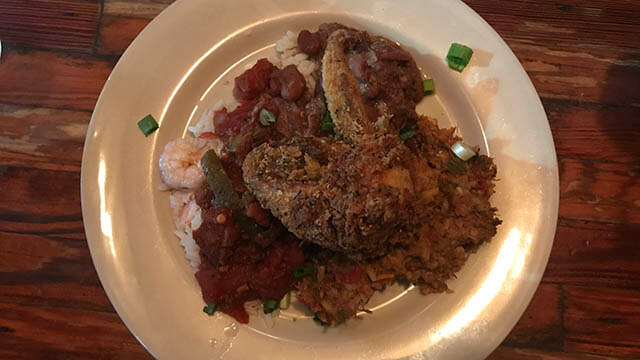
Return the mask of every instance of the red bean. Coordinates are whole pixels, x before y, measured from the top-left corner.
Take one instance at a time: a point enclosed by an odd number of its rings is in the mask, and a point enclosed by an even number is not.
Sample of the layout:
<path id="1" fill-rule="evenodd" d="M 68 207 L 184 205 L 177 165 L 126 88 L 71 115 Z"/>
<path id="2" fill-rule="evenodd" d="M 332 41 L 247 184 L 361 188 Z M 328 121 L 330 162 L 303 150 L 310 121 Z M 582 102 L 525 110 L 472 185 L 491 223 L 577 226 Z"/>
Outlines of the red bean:
<path id="1" fill-rule="evenodd" d="M 319 35 L 311 33 L 307 30 L 302 30 L 299 34 L 297 40 L 298 46 L 302 52 L 308 55 L 313 56 L 319 54 L 322 49 L 322 39 Z"/>
<path id="2" fill-rule="evenodd" d="M 279 91 L 280 96 L 284 99 L 294 102 L 296 101 L 303 95 L 306 88 L 306 83 L 303 75 L 300 73 L 295 65 L 291 64 L 282 69 L 271 74 L 269 85 L 270 92 L 275 95 Z"/>
<path id="3" fill-rule="evenodd" d="M 237 99 L 244 100 L 249 100 L 256 99 L 261 93 L 265 91 L 268 84 L 268 78 L 277 68 L 266 59 L 263 58 L 257 61 L 257 62 L 253 67 L 246 71 L 235 79 L 234 94 Z"/>

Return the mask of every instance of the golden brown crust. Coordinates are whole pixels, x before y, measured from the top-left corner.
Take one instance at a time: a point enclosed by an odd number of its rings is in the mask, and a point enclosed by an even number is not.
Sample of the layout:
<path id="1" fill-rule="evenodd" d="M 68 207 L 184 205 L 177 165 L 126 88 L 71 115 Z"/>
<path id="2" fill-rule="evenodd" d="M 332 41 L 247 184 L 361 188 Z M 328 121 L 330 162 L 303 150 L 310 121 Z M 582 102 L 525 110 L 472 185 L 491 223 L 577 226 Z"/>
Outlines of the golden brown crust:
<path id="1" fill-rule="evenodd" d="M 414 196 L 413 184 L 405 164 L 411 157 L 409 150 L 395 137 L 387 136 L 372 140 L 355 148 L 329 138 L 298 138 L 276 147 L 264 144 L 250 152 L 243 165 L 244 182 L 264 207 L 269 209 L 297 237 L 330 249 L 346 253 L 355 258 L 364 258 L 381 255 L 386 251 L 398 232 L 406 231 L 411 217 L 411 206 Z"/>
<path id="2" fill-rule="evenodd" d="M 343 136 L 345 140 L 355 144 L 359 143 L 361 138 L 375 131 L 367 119 L 367 112 L 360 91 L 359 86 L 349 66 L 348 60 L 344 51 L 343 39 L 347 36 L 347 30 L 336 30 L 329 36 L 322 62 L 323 86 L 329 110 L 333 119 L 336 133 Z"/>

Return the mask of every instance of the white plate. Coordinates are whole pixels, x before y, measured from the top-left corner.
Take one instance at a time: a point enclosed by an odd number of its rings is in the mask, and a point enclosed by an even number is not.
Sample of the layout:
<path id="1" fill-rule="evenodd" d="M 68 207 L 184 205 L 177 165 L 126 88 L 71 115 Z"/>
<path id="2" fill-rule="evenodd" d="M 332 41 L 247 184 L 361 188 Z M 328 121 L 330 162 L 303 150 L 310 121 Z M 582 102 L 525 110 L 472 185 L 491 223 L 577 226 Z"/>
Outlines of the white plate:
<path id="1" fill-rule="evenodd" d="M 558 172 L 553 142 L 544 110 L 528 77 L 503 40 L 476 14 L 460 1 L 420 0 L 397 2 L 363 0 L 355 1 L 241 1 L 185 0 L 176 2 L 153 21 L 132 44 L 113 71 L 96 106 L 86 138 L 82 170 L 82 200 L 85 228 L 93 260 L 109 298 L 127 326 L 154 356 L 164 359 L 324 359 L 384 359 L 397 358 L 472 359 L 485 357 L 502 341 L 525 309 L 538 284 L 546 264 L 554 236 L 558 204 Z M 188 120 L 195 119 L 218 98 L 229 98 L 234 77 L 261 56 L 270 53 L 274 42 L 288 30 L 310 29 L 326 21 L 338 21 L 390 37 L 409 48 L 424 71 L 435 79 L 437 91 L 420 105 L 418 111 L 439 118 L 442 127 L 455 123 L 468 143 L 479 144 L 496 159 L 499 181 L 492 200 L 504 222 L 494 240 L 480 249 L 449 284 L 455 293 L 422 296 L 411 290 L 360 320 L 326 331 L 308 319 L 290 320 L 280 318 L 272 329 L 256 318 L 236 331 L 224 328 L 234 322 L 227 315 L 205 316 L 200 291 L 173 231 L 167 194 L 157 191 L 160 180 L 156 163 L 164 143 L 185 133 Z M 462 74 L 449 70 L 443 61 L 449 46 L 454 40 L 476 49 L 471 64 Z M 138 130 L 135 122 L 150 112 L 162 123 L 159 130 L 146 139 Z M 398 293 L 390 291 L 373 299 L 379 304 Z"/>

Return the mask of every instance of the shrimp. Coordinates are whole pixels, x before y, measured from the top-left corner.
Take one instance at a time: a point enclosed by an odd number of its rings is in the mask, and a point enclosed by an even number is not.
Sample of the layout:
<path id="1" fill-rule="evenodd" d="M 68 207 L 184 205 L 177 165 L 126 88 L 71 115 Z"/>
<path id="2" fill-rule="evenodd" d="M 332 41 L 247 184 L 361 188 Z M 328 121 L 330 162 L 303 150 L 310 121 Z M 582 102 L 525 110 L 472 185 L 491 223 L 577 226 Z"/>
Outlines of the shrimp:
<path id="1" fill-rule="evenodd" d="M 159 166 L 163 182 L 172 189 L 196 189 L 204 182 L 205 178 L 202 170 L 198 164 L 204 152 L 203 148 L 198 146 L 193 140 L 178 138 L 167 143 L 159 160 Z"/>

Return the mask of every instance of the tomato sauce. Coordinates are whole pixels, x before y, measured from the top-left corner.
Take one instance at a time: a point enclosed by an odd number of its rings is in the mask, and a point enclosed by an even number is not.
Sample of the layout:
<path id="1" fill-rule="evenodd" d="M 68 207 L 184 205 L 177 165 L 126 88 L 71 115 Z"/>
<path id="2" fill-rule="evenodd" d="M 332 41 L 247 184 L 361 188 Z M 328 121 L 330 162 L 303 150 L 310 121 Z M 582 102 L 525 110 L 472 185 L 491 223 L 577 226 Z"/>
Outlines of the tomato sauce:
<path id="1" fill-rule="evenodd" d="M 220 161 L 235 190 L 241 195 L 247 216 L 253 220 L 261 230 L 255 238 L 250 239 L 234 221 L 232 209 L 216 204 L 213 193 L 207 184 L 196 193 L 196 201 L 202 210 L 202 224 L 192 235 L 200 248 L 201 266 L 196 274 L 205 302 L 215 302 L 219 310 L 232 316 L 241 323 L 248 323 L 249 317 L 243 306 L 247 300 L 279 300 L 294 287 L 296 280 L 293 274 L 294 268 L 304 265 L 305 255 L 300 241 L 288 232 L 269 212 L 264 210 L 247 190 L 243 183 L 241 167 L 245 156 L 252 148 L 264 142 L 276 142 L 293 136 L 314 135 L 318 132 L 321 115 L 326 109 L 323 98 L 302 97 L 307 90 L 305 80 L 294 65 L 278 69 L 265 59 L 260 59 L 255 65 L 235 79 L 234 95 L 241 104 L 231 112 L 224 108 L 213 114 L 215 133 L 207 133 L 206 137 L 219 139 L 224 142 L 223 155 Z M 258 113 L 265 108 L 277 119 L 276 123 L 268 126 L 259 122 Z"/>

